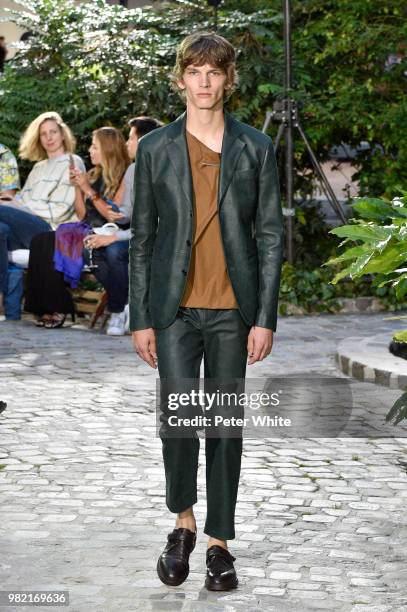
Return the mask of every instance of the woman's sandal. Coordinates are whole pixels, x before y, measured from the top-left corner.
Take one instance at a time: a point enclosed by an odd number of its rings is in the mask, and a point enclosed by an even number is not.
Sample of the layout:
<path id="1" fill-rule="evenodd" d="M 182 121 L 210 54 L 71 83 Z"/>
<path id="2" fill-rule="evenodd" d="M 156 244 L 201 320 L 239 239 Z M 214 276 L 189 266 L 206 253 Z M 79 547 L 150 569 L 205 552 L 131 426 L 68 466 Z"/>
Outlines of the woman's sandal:
<path id="1" fill-rule="evenodd" d="M 51 321 L 52 317 L 52 315 L 50 314 L 44 314 L 35 322 L 35 326 L 40 327 L 45 327 L 46 323 Z"/>
<path id="2" fill-rule="evenodd" d="M 66 318 L 66 314 L 64 314 L 54 313 L 49 321 L 45 322 L 44 327 L 48 329 L 53 329 L 60 328 L 64 325 Z"/>

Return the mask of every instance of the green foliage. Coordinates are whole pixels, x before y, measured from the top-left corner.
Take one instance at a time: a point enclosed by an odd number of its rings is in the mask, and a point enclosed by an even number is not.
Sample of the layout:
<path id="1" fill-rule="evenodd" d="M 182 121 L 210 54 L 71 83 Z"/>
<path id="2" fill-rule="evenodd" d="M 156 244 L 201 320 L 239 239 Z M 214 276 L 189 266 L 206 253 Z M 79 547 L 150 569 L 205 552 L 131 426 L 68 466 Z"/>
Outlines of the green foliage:
<path id="1" fill-rule="evenodd" d="M 323 262 L 329 258 L 339 260 L 336 254 L 340 242 L 327 226 L 322 212 L 318 205 L 305 202 L 296 207 L 293 228 L 296 264 L 292 266 L 286 261 L 283 265 L 280 292 L 280 314 L 287 314 L 289 304 L 297 306 L 306 312 L 337 312 L 341 305 L 340 298 L 375 297 L 386 307 L 393 310 L 401 309 L 407 305 L 396 298 L 396 290 L 389 285 L 379 287 L 374 284 L 371 275 L 353 279 L 343 278 L 336 284 L 332 284 L 332 271 L 322 266 Z M 336 263 L 334 269 L 339 274 L 342 263 Z M 347 260 L 343 254 L 341 262 Z M 352 253 L 347 256 L 352 257 Z"/>
<path id="2" fill-rule="evenodd" d="M 9 63 L 0 85 L 0 140 L 16 151 L 21 130 L 39 113 L 51 109 L 60 112 L 79 138 L 79 154 L 86 154 L 92 129 L 108 123 L 122 128 L 131 116 L 144 113 L 155 115 L 166 121 L 174 119 L 183 109 L 182 100 L 169 88 L 168 75 L 174 63 L 176 45 L 188 32 L 213 28 L 213 9 L 199 0 L 178 0 L 132 10 L 110 5 L 103 0 L 80 3 L 69 0 L 19 0 L 11 19 L 33 34 Z M 407 32 L 405 0 L 344 0 L 340 3 L 315 0 L 296 0 L 293 4 L 294 96 L 300 104 L 303 123 L 319 159 L 325 160 L 330 146 L 344 142 L 357 146 L 363 139 L 378 147 L 358 159 L 360 165 L 356 168 L 362 194 L 393 197 L 398 184 L 405 184 L 407 177 L 407 115 L 405 43 Z M 238 52 L 240 87 L 228 103 L 228 108 L 241 119 L 261 129 L 267 111 L 283 92 L 282 0 L 229 0 L 222 3 L 218 12 L 219 32 L 231 40 Z M 295 188 L 305 195 L 311 193 L 313 179 L 309 172 L 310 162 L 301 140 L 296 140 L 295 161 L 298 171 Z M 390 53 L 398 53 L 401 61 L 388 69 L 386 62 Z M 277 126 L 269 130 L 275 135 Z"/>
<path id="3" fill-rule="evenodd" d="M 78 286 L 80 290 L 91 291 L 97 291 L 101 292 L 105 291 L 103 286 L 92 274 L 91 276 L 87 275 L 82 275 Z"/>
<path id="4" fill-rule="evenodd" d="M 397 425 L 403 420 L 407 419 L 407 392 L 404 392 L 398 399 L 394 404 L 389 412 L 386 416 L 386 421 L 388 422 L 393 421 L 393 425 Z"/>
<path id="5" fill-rule="evenodd" d="M 407 387 L 405 387 L 405 391 L 396 401 L 386 416 L 386 421 L 389 422 L 393 421 L 394 426 L 398 425 L 402 421 L 407 419 Z M 407 348 L 407 330 L 402 331 L 398 332 L 393 335 L 393 340 L 399 343 L 406 343 Z"/>
<path id="6" fill-rule="evenodd" d="M 403 343 L 407 343 L 407 330 L 403 330 L 403 331 L 398 332 L 393 335 L 393 339 L 398 342 Z"/>
<path id="7" fill-rule="evenodd" d="M 344 0 L 340 2 L 313 0 L 295 0 L 292 4 L 292 29 L 294 97 L 299 103 L 302 122 L 320 160 L 326 159 L 330 145 L 345 142 L 356 148 L 362 140 L 369 142 L 372 148 L 358 157 L 353 178 L 359 181 L 361 195 L 395 197 L 399 184 L 407 184 L 407 119 L 406 72 L 407 8 L 405 0 Z M 274 79 L 268 83 L 259 83 L 257 97 L 261 100 L 267 99 L 271 107 L 273 97 L 279 97 L 282 81 Z M 302 141 L 296 140 L 295 159 L 298 170 L 311 166 Z M 311 191 L 310 181 L 304 185 L 297 174 L 297 187 Z M 270 0 L 270 8 L 281 11 L 281 0 Z M 389 64 L 388 59 L 390 55 L 396 56 L 399 63 Z M 280 55 L 273 57 L 273 61 L 280 61 Z"/>
<path id="8" fill-rule="evenodd" d="M 279 312 L 283 315 L 287 313 L 287 304 L 293 304 L 304 309 L 307 312 L 336 312 L 339 308 L 339 303 L 336 298 L 336 293 L 335 289 L 329 282 L 329 276 L 326 271 L 319 268 L 312 270 L 308 270 L 300 269 L 284 261 L 282 272 L 280 287 L 280 298 Z"/>
<path id="9" fill-rule="evenodd" d="M 368 141 L 375 149 L 359 158 L 360 166 L 354 177 L 360 181 L 360 195 L 384 196 L 391 198 L 397 194 L 397 185 L 407 183 L 407 121 L 406 72 L 407 8 L 404 0 L 343 0 L 339 2 L 312 0 L 304 0 L 300 2 L 293 2 L 293 47 L 295 51 L 294 73 L 296 80 L 296 86 L 307 122 L 306 127 L 311 141 L 316 144 L 320 157 L 326 144 L 344 142 L 356 146 L 362 141 Z M 398 55 L 399 62 L 389 66 L 388 59 L 390 54 Z M 304 156 L 297 153 L 299 167 L 303 164 Z M 278 4 L 280 0 L 273 0 L 272 5 Z"/>
<path id="10" fill-rule="evenodd" d="M 367 198 L 359 198 L 354 201 L 353 206 L 359 217 L 352 220 L 353 223 L 333 229 L 331 233 L 345 239 L 340 246 L 356 240 L 361 243 L 346 249 L 340 256 L 330 258 L 325 265 L 345 265 L 335 276 L 331 283 L 335 284 L 341 279 L 348 275 L 353 279 L 369 274 L 376 274 L 375 285 L 380 288 L 389 283 L 394 288 L 396 297 L 400 302 L 407 292 L 407 193 L 402 197 L 391 201 Z"/>
<path id="11" fill-rule="evenodd" d="M 329 228 L 326 223 L 324 216 L 318 204 L 311 202 L 301 202 L 295 209 L 295 213 L 293 225 L 293 235 L 295 247 L 295 258 L 297 262 L 303 269 L 312 270 L 318 266 L 335 252 L 339 241 L 333 236 L 329 234 Z"/>
<path id="12" fill-rule="evenodd" d="M 403 196 L 392 201 L 375 198 L 356 198 L 352 205 L 358 217 L 351 220 L 353 223 L 333 229 L 331 233 L 344 239 L 340 246 L 356 241 L 361 244 L 349 246 L 340 256 L 331 257 L 325 265 L 333 266 L 336 274 L 332 282 L 336 287 L 348 276 L 352 279 L 358 281 L 369 275 L 374 275 L 372 287 L 378 292 L 389 288 L 394 295 L 399 308 L 405 305 L 401 301 L 407 294 L 407 191 Z M 394 404 L 386 416 L 386 421 L 396 425 L 407 418 L 407 393 L 404 393 Z M 393 339 L 399 342 L 407 342 L 407 330 L 395 333 Z M 338 266 L 343 269 L 338 272 Z"/>
<path id="13" fill-rule="evenodd" d="M 17 3 L 35 14 L 19 10 L 12 14 L 13 21 L 33 34 L 26 43 L 19 43 L 20 50 L 13 60 L 8 63 L 5 77 L 0 85 L 0 140 L 16 151 L 20 133 L 35 116 L 46 110 L 54 110 L 60 113 L 75 132 L 79 142 L 78 153 L 86 154 L 92 130 L 103 125 L 125 126 L 128 119 L 134 115 L 150 114 L 167 121 L 172 120 L 184 110 L 184 105 L 177 93 L 170 89 L 169 76 L 174 63 L 176 47 L 180 40 L 193 30 L 210 29 L 213 23 L 212 10 L 204 3 L 184 0 L 141 9 L 125 10 L 120 6 L 109 5 L 103 0 L 78 4 L 70 0 L 22 0 Z M 269 10 L 248 14 L 235 10 L 223 12 L 219 19 L 222 33 L 231 40 L 237 50 L 242 81 L 241 96 L 231 101 L 230 106 L 237 116 L 251 120 L 256 109 L 248 102 L 256 90 L 258 81 L 273 78 L 273 69 L 266 60 L 270 49 L 280 46 L 277 39 L 278 29 L 270 27 L 280 18 Z"/>
<path id="14" fill-rule="evenodd" d="M 306 269 L 283 262 L 280 291 L 279 313 L 283 315 L 287 314 L 289 304 L 297 306 L 308 313 L 337 312 L 341 305 L 339 300 L 344 298 L 375 297 L 388 309 L 397 310 L 407 307 L 407 303 L 397 299 L 394 289 L 389 286 L 377 287 L 371 278 L 342 279 L 333 286 L 332 281 L 332 273 L 328 269 L 321 267 Z"/>

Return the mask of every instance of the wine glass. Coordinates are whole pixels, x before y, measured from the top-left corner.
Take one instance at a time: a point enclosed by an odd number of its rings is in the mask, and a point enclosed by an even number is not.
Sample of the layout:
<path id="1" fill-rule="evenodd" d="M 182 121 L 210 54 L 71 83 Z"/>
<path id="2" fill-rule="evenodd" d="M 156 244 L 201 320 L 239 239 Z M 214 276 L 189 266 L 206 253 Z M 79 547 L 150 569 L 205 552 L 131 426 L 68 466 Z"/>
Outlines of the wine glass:
<path id="1" fill-rule="evenodd" d="M 98 265 L 93 262 L 93 248 L 90 246 L 88 246 L 88 240 L 90 236 L 95 234 L 95 233 L 92 228 L 86 237 L 85 236 L 84 245 L 89 254 L 89 259 L 88 268 L 91 270 L 98 268 Z"/>

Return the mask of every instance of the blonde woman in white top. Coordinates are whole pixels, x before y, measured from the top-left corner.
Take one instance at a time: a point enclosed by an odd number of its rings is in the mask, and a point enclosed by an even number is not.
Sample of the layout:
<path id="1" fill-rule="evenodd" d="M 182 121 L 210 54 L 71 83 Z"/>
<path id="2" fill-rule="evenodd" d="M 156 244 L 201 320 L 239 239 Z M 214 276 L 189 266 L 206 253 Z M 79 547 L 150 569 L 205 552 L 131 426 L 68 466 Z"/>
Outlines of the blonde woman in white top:
<path id="1" fill-rule="evenodd" d="M 0 199 L 0 318 L 3 314 L 3 295 L 6 290 L 8 259 L 8 251 L 19 249 L 29 249 L 32 238 L 37 234 L 55 229 L 62 223 L 78 220 L 75 210 L 75 187 L 71 184 L 69 176 L 70 161 L 80 170 L 85 171 L 85 167 L 81 157 L 74 155 L 75 137 L 57 112 L 48 112 L 40 115 L 29 125 L 21 139 L 19 152 L 21 158 L 36 162 L 30 173 L 22 190 L 13 198 L 8 197 Z"/>

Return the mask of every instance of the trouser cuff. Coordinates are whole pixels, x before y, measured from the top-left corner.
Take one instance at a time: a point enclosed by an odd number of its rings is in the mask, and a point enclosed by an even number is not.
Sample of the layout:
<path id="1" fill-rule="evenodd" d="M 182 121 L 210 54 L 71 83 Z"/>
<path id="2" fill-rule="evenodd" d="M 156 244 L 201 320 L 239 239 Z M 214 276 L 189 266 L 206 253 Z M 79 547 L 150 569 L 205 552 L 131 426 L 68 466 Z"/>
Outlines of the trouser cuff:
<path id="1" fill-rule="evenodd" d="M 171 500 L 171 501 L 167 499 L 166 503 L 169 510 L 174 513 L 178 513 L 183 511 L 197 503 L 197 496 L 196 492 L 192 492 L 187 495 L 183 496 L 181 499 L 177 499 L 175 502 Z"/>
<path id="2" fill-rule="evenodd" d="M 222 530 L 218 528 L 213 528 L 213 529 L 206 525 L 205 524 L 204 533 L 207 535 L 214 538 L 222 540 L 230 540 L 235 539 L 235 532 L 234 528 L 233 528 L 229 530 Z"/>

